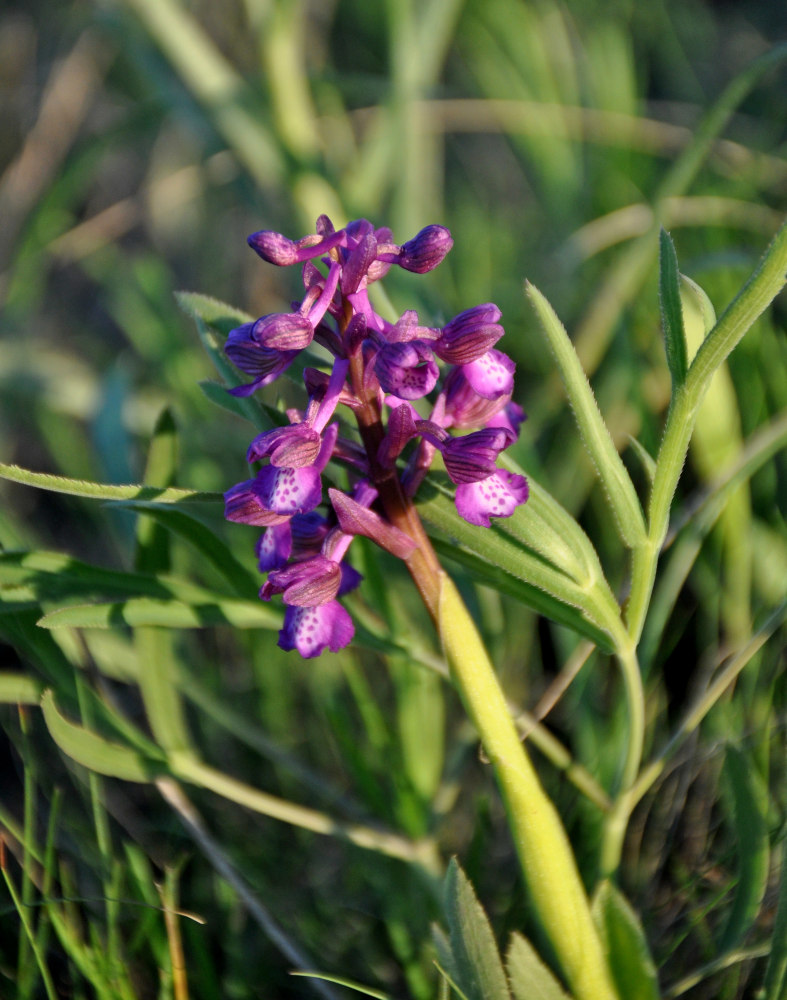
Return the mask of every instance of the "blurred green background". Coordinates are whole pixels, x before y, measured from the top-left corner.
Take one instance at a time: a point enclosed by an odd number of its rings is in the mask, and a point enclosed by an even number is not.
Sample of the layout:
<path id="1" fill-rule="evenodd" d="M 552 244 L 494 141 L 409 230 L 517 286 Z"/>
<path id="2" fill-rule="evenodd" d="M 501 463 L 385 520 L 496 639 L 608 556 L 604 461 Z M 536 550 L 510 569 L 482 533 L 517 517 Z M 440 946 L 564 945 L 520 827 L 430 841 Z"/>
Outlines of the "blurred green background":
<path id="1" fill-rule="evenodd" d="M 245 244 L 247 234 L 266 227 L 299 238 L 326 212 L 337 225 L 365 216 L 403 242 L 429 222 L 448 225 L 456 243 L 445 263 L 426 278 L 392 271 L 385 288 L 397 310 L 413 307 L 431 325 L 482 301 L 498 302 L 508 334 L 500 346 L 518 361 L 516 398 L 530 415 L 514 456 L 577 517 L 597 544 L 613 585 L 623 585 L 624 566 L 601 490 L 577 440 L 546 348 L 521 292 L 525 276 L 547 294 L 574 338 L 612 431 L 639 485 L 646 482 L 629 437 L 654 454 L 670 395 L 660 336 L 656 282 L 658 225 L 672 230 L 682 271 L 704 286 L 719 313 L 751 270 L 784 214 L 787 194 L 786 6 L 769 0 L 751 2 L 491 0 L 80 0 L 29 0 L 0 10 L 0 459 L 37 470 L 115 483 L 141 481 L 152 430 L 163 408 L 172 407 L 179 437 L 178 485 L 220 492 L 244 477 L 249 428 L 210 400 L 199 383 L 214 376 L 191 323 L 175 306 L 175 290 L 197 290 L 259 315 L 288 308 L 299 275 L 262 264 Z M 208 758 L 257 785 L 302 801 L 329 801 L 413 835 L 434 834 L 445 857 L 457 850 L 502 932 L 527 923 L 498 806 L 452 699 L 447 703 L 452 750 L 443 761 L 443 695 L 418 669 L 356 653 L 308 664 L 278 654 L 271 631 L 238 636 L 192 631 L 178 641 L 177 655 L 208 694 L 192 717 Z M 435 993 L 426 928 L 438 912 L 419 875 L 393 861 L 264 820 L 206 796 L 201 803 L 226 850 L 318 966 L 420 998 Z M 734 496 L 682 588 L 656 593 L 665 619 L 678 601 L 665 642 L 644 649 L 654 705 L 677 713 L 688 689 L 784 595 L 787 561 L 783 454 Z M 643 917 L 660 959 L 673 955 L 675 975 L 715 949 L 704 913 L 716 886 L 697 875 L 729 860 L 730 841 L 713 827 L 721 788 L 710 736 L 708 755 L 638 820 L 627 885 L 636 905 L 657 901 Z M 111 847 L 91 859 L 85 790 L 63 767 L 34 716 L 24 726 L 3 706 L 8 775 L 2 822 L 22 814 L 23 767 L 37 768 L 42 803 L 65 781 L 64 844 L 82 897 L 101 897 L 98 869 L 117 862 L 122 895 L 157 903 L 146 855 L 160 867 L 186 861 L 194 851 L 172 814 L 151 794 L 110 787 Z M 199 858 L 186 862 L 183 905 L 209 918 L 207 928 L 184 922 L 191 993 L 196 997 L 306 996 L 310 987 L 285 975 L 292 964 L 248 916 L 232 887 Z M 691 496 L 740 453 L 743 440 L 787 407 L 785 300 L 743 342 L 707 400 L 682 497 Z M 133 561 L 134 521 L 128 513 L 3 482 L 0 486 L 0 541 L 5 548 L 55 548 L 111 568 Z M 530 705 L 576 647 L 576 639 L 499 596 L 464 584 L 512 695 Z M 549 722 L 601 780 L 614 767 L 624 720 L 607 720 L 615 685 L 603 669 L 580 678 Z M 740 735 L 771 781 L 769 731 L 784 725 L 777 650 L 723 725 Z M 156 965 L 166 964 L 166 937 L 157 912 L 122 909 L 107 920 L 124 938 L 133 990 L 157 996 Z M 594 819 L 555 772 L 546 774 L 592 867 Z M 394 567 L 388 618 L 429 634 Z M 53 960 L 70 996 L 93 996 L 73 957 Z M 211 571 L 184 546 L 172 553 L 177 571 L 210 585 Z M 236 556 L 253 569 L 253 534 L 235 528 L 223 531 Z M 708 833 L 702 843 L 687 836 L 681 818 L 697 775 L 705 782 L 687 814 Z M 17 958 L 15 931 L 0 947 L 6 976 Z M 240 714 L 228 723 L 206 713 L 211 701 Z M 727 996 L 745 995 L 746 975 L 729 980 Z M 781 823 L 784 793 L 776 790 L 770 822 Z M 99 926 L 101 906 L 85 903 L 84 920 Z M 315 769 L 304 778 L 277 751 Z M 4 909 L 0 926 L 17 928 L 16 914 Z M 7 646 L 8 668 L 26 662 Z M 674 934 L 678 894 L 684 930 Z"/>

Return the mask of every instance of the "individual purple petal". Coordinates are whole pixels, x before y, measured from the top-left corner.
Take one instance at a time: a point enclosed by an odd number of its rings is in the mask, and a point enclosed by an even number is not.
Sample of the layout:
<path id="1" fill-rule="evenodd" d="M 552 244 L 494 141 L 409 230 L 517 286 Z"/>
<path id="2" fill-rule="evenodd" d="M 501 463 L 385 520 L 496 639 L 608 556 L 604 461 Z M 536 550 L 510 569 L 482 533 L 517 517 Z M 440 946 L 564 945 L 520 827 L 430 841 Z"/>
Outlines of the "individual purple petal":
<path id="1" fill-rule="evenodd" d="M 499 470 L 486 479 L 457 486 L 455 501 L 457 511 L 464 520 L 471 524 L 490 528 L 490 517 L 509 517 L 518 506 L 526 502 L 529 492 L 526 477 L 503 470 Z"/>
<path id="2" fill-rule="evenodd" d="M 319 433 L 306 423 L 299 423 L 284 427 L 278 427 L 260 434 L 252 441 L 247 453 L 247 462 L 257 461 L 267 456 L 273 465 L 282 467 L 299 468 L 313 464 L 321 447 L 321 438 Z"/>
<path id="3" fill-rule="evenodd" d="M 285 604 L 301 607 L 314 607 L 333 601 L 337 595 L 341 581 L 341 570 L 339 564 L 319 554 L 311 558 L 270 571 L 266 582 L 260 590 L 260 597 L 265 601 L 275 594 L 282 593 Z"/>
<path id="4" fill-rule="evenodd" d="M 342 294 L 347 295 L 356 292 L 361 284 L 365 281 L 368 269 L 375 260 L 377 251 L 377 241 L 373 233 L 369 232 L 360 239 L 356 246 L 348 250 L 343 258 L 340 285 Z"/>
<path id="5" fill-rule="evenodd" d="M 474 307 L 459 314 L 444 327 L 433 346 L 435 353 L 444 361 L 451 364 L 466 365 L 477 360 L 495 345 L 504 333 L 504 329 L 497 321 L 500 317 L 500 310 L 493 304 L 489 303 Z"/>
<path id="6" fill-rule="evenodd" d="M 265 509 L 279 515 L 290 516 L 311 511 L 320 503 L 322 496 L 320 472 L 315 465 L 308 466 L 298 469 L 268 465 L 259 472 L 255 487 L 261 506 Z"/>
<path id="7" fill-rule="evenodd" d="M 314 327 L 308 319 L 299 313 L 271 314 L 260 318 L 254 325 L 252 331 L 252 336 L 265 347 L 279 351 L 299 351 L 309 346 L 314 336 Z"/>
<path id="8" fill-rule="evenodd" d="M 354 634 L 354 626 L 348 613 L 336 600 L 316 607 L 302 607 L 288 606 L 284 620 L 284 626 L 280 632 L 278 644 L 285 651 L 297 650 L 303 658 L 313 658 L 319 656 L 326 648 L 335 653 L 349 644 Z"/>
<path id="9" fill-rule="evenodd" d="M 509 397 L 503 396 L 491 400 L 479 395 L 472 387 L 465 376 L 463 366 L 452 367 L 444 381 L 443 390 L 438 398 L 438 403 L 442 398 L 444 410 L 442 421 L 444 425 L 459 428 L 466 428 L 483 426 L 506 405 Z"/>
<path id="10" fill-rule="evenodd" d="M 453 246 L 453 240 L 448 229 L 438 225 L 429 225 L 420 231 L 415 237 L 403 244 L 400 255 L 396 263 L 406 270 L 417 273 L 426 273 L 439 265 Z"/>
<path id="11" fill-rule="evenodd" d="M 408 404 L 401 404 L 392 409 L 386 427 L 386 432 L 379 446 L 377 453 L 377 461 L 385 468 L 392 468 L 395 464 L 398 457 L 408 443 L 417 433 L 412 414 L 412 407 Z"/>
<path id="12" fill-rule="evenodd" d="M 310 292 L 319 291 L 318 297 L 308 306 L 308 295 L 301 307 L 302 312 L 306 315 L 309 323 L 313 328 L 317 326 L 332 305 L 334 297 L 338 284 L 341 272 L 341 266 L 335 261 L 330 264 L 328 276 L 315 288 Z"/>
<path id="13" fill-rule="evenodd" d="M 504 395 L 510 395 L 513 388 L 513 375 L 515 368 L 515 363 L 505 354 L 495 349 L 492 349 L 474 362 L 462 366 L 463 373 L 471 387 L 481 396 L 488 399 L 496 399 Z"/>
<path id="14" fill-rule="evenodd" d="M 286 564 L 292 552 L 293 545 L 292 536 L 292 526 L 293 518 L 267 528 L 265 532 L 261 535 L 256 547 L 256 552 L 260 572 L 266 573 L 273 569 L 278 569 Z"/>
<path id="15" fill-rule="evenodd" d="M 496 461 L 499 454 L 510 442 L 508 433 L 503 428 L 484 428 L 461 437 L 450 437 L 445 440 L 440 448 L 448 474 L 455 484 L 465 484 L 481 481 L 492 475 L 496 470 Z"/>
<path id="16" fill-rule="evenodd" d="M 375 373 L 383 390 L 406 400 L 418 399 L 430 392 L 436 383 L 439 373 L 438 367 L 433 358 L 431 349 L 420 341 L 416 340 L 404 343 L 385 344 L 378 352 L 374 367 Z"/>
<path id="17" fill-rule="evenodd" d="M 522 407 L 513 401 L 509 400 L 502 409 L 490 418 L 487 423 L 487 427 L 497 427 L 505 429 L 509 434 L 511 444 L 517 439 L 521 425 L 527 418 Z"/>
<path id="18" fill-rule="evenodd" d="M 330 488 L 328 492 L 342 532 L 351 535 L 361 535 L 370 539 L 397 557 L 404 559 L 408 558 L 416 547 L 416 543 L 404 532 L 384 520 L 380 515 L 338 490 Z"/>
<path id="19" fill-rule="evenodd" d="M 341 574 L 341 581 L 337 597 L 341 597 L 355 589 L 359 586 L 363 579 L 362 574 L 345 561 L 340 564 Z"/>
<path id="20" fill-rule="evenodd" d="M 263 346 L 252 334 L 255 324 L 249 323 L 231 331 L 225 343 L 224 350 L 228 358 L 242 371 L 255 377 L 252 383 L 230 389 L 230 393 L 237 396 L 248 396 L 257 389 L 272 382 L 292 363 L 298 352 L 294 350 L 281 351 Z"/>
<path id="21" fill-rule="evenodd" d="M 260 496 L 258 479 L 246 481 L 236 485 L 224 494 L 225 504 L 225 518 L 231 521 L 265 527 L 277 525 L 287 520 L 289 515 L 280 513 L 270 509 L 269 505 L 265 504 Z"/>
<path id="22" fill-rule="evenodd" d="M 441 331 L 419 325 L 417 312 L 413 310 L 406 310 L 394 324 L 385 324 L 384 339 L 389 343 L 399 343 L 417 340 L 422 341 L 437 340 Z"/>

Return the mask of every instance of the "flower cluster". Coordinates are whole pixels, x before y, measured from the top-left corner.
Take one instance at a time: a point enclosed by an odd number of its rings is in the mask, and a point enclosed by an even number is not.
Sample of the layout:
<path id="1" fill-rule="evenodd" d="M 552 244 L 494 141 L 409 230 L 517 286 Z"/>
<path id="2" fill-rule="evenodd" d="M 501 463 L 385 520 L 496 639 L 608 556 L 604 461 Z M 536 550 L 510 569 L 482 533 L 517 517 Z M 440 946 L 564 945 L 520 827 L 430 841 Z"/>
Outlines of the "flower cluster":
<path id="1" fill-rule="evenodd" d="M 354 535 L 363 535 L 408 562 L 419 543 L 392 520 L 385 498 L 394 494 L 407 504 L 439 451 L 449 477 L 456 485 L 456 508 L 468 523 L 489 527 L 491 516 L 506 517 L 528 498 L 526 478 L 496 468 L 497 456 L 516 439 L 524 414 L 512 399 L 514 363 L 494 346 L 503 334 L 498 307 L 489 303 L 465 310 L 441 328 L 421 325 L 415 311 L 407 311 L 393 324 L 373 310 L 367 289 L 395 264 L 416 274 L 430 271 L 440 263 L 454 244 L 447 228 L 431 224 L 401 246 L 392 242 L 392 233 L 359 219 L 339 231 L 322 215 L 313 234 L 293 242 L 277 232 L 261 231 L 249 237 L 249 245 L 265 260 L 276 265 L 301 265 L 305 295 L 290 313 L 269 314 L 230 332 L 225 348 L 228 357 L 253 380 L 229 391 L 243 397 L 274 381 L 313 340 L 333 357 L 331 374 L 309 367 L 302 372 L 309 400 L 303 411 L 287 410 L 288 424 L 262 433 L 251 442 L 247 461 L 262 464 L 254 477 L 233 487 L 225 494 L 227 519 L 265 528 L 257 548 L 260 570 L 268 575 L 259 595 L 264 601 L 280 593 L 287 607 L 278 645 L 308 658 L 346 646 L 354 635 L 353 623 L 337 598 L 358 585 L 361 576 L 343 560 Z M 318 512 L 323 502 L 322 473 L 332 458 L 346 465 L 354 485 L 350 493 L 328 488 L 328 512 Z M 335 414 L 340 404 L 355 413 L 361 441 L 342 435 Z M 429 405 L 425 398 L 435 390 L 437 398 Z"/>

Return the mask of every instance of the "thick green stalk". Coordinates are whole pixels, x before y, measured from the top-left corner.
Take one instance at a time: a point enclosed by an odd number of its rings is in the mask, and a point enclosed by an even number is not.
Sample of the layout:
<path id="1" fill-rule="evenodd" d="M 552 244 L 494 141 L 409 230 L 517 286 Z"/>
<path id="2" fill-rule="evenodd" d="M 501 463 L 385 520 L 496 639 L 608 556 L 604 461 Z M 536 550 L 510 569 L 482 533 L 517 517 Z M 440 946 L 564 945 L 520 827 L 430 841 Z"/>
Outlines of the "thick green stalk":
<path id="1" fill-rule="evenodd" d="M 514 725 L 492 665 L 476 629 L 450 579 L 441 572 L 438 614 L 438 626 L 454 681 L 481 738 L 484 749 L 494 768 L 506 807 L 519 859 L 533 904 L 576 1000 L 614 1000 L 616 996 L 604 952 L 591 915 L 590 907 L 565 830 L 555 808 L 544 791 Z"/>

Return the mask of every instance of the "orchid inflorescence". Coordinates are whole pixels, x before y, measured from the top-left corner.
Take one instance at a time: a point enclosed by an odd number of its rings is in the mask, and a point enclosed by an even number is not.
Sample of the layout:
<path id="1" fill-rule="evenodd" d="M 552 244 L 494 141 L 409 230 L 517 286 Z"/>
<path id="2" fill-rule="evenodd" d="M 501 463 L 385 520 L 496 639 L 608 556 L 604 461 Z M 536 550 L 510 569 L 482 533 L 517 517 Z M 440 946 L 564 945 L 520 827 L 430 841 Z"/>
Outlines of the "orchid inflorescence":
<path id="1" fill-rule="evenodd" d="M 289 424 L 260 433 L 249 446 L 248 462 L 267 461 L 253 477 L 225 493 L 227 519 L 266 528 L 257 546 L 260 570 L 268 575 L 259 595 L 266 601 L 280 592 L 287 607 L 278 645 L 308 658 L 345 647 L 355 634 L 351 618 L 336 598 L 359 585 L 361 576 L 343 560 L 354 535 L 364 535 L 406 562 L 428 606 L 430 589 L 425 577 L 434 573 L 436 561 L 411 500 L 438 451 L 456 488 L 456 510 L 468 523 L 490 527 L 490 517 L 507 517 L 529 497 L 526 478 L 497 468 L 497 455 L 516 440 L 524 414 L 512 398 L 514 361 L 493 347 L 503 334 L 498 307 L 488 303 L 468 309 L 438 329 L 420 325 L 416 312 L 408 310 L 393 324 L 382 318 L 371 306 L 367 289 L 395 264 L 416 274 L 430 271 L 442 261 L 454 243 L 447 228 L 430 224 L 402 246 L 392 243 L 392 232 L 360 219 L 337 231 L 326 216 L 319 217 L 315 233 L 294 242 L 271 230 L 254 233 L 247 242 L 265 261 L 282 266 L 301 264 L 305 296 L 289 313 L 267 315 L 231 331 L 224 346 L 229 359 L 254 380 L 229 391 L 245 397 L 276 380 L 314 340 L 334 358 L 330 374 L 307 366 L 302 373 L 309 399 L 305 411 L 287 410 Z M 321 473 L 332 458 L 346 465 L 353 485 L 348 493 L 330 487 L 327 514 L 317 511 L 323 500 Z M 342 436 L 334 415 L 340 403 L 354 413 L 361 441 Z M 438 389 L 428 417 L 413 405 Z M 419 439 L 404 461 L 403 453 L 412 440 Z M 437 359 L 447 364 L 442 381 Z"/>

